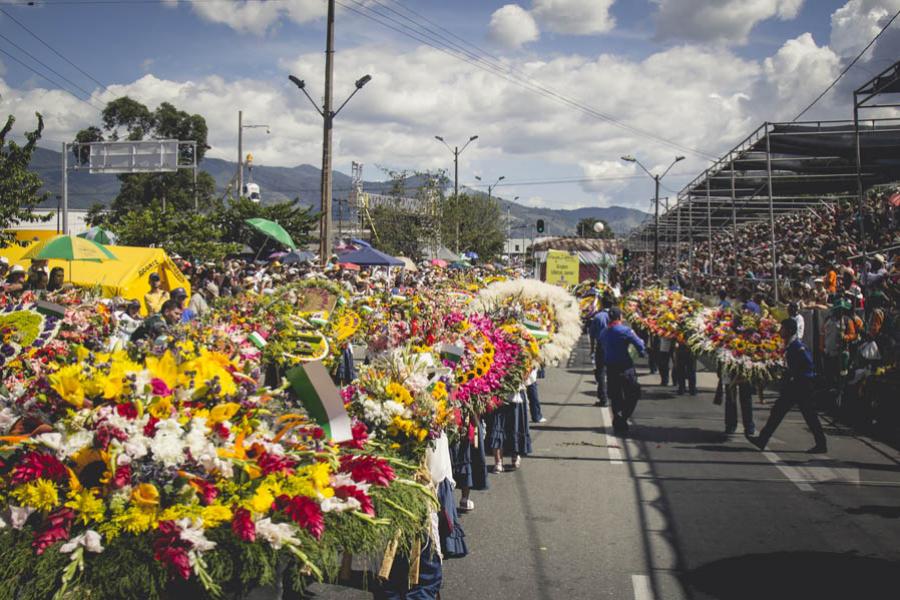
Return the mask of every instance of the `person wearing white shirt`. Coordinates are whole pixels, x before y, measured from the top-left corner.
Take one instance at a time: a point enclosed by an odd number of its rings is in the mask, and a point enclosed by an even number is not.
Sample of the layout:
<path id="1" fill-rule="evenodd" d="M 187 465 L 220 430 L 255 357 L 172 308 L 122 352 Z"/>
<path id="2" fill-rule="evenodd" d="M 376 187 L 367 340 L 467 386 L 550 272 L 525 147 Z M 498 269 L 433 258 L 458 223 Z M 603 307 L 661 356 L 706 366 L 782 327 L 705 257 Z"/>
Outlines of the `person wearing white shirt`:
<path id="1" fill-rule="evenodd" d="M 793 319 L 797 324 L 797 338 L 802 340 L 805 329 L 805 321 L 803 316 L 799 312 L 799 306 L 795 301 L 788 304 L 788 313 L 791 319 Z"/>

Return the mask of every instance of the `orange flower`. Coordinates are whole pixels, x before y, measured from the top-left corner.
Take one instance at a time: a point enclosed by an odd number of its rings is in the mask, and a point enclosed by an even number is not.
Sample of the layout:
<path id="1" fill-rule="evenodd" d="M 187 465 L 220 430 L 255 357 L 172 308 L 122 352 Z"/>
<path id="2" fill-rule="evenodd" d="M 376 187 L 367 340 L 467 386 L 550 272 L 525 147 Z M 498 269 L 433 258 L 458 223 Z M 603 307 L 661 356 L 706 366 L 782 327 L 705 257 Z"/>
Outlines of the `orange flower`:
<path id="1" fill-rule="evenodd" d="M 157 507 L 160 501 L 158 489 L 152 484 L 144 483 L 137 486 L 132 492 L 132 501 L 140 507 L 144 509 L 151 509 Z"/>

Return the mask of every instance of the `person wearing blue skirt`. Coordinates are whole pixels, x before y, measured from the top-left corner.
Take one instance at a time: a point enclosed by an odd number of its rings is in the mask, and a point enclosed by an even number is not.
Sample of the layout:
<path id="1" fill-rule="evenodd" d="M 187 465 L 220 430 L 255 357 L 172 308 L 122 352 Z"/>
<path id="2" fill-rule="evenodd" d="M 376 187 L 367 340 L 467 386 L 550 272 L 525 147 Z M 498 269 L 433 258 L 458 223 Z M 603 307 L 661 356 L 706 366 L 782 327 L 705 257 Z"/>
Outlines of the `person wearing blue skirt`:
<path id="1" fill-rule="evenodd" d="M 510 402 L 502 406 L 489 415 L 488 424 L 487 447 L 492 450 L 495 465 L 491 468 L 493 473 L 500 473 L 504 472 L 503 459 L 504 453 L 508 453 L 513 459 L 511 469 L 515 470 L 521 467 L 521 457 L 531 453 L 531 444 L 528 415 L 525 398 L 523 392 L 518 392 L 513 397 Z"/>
<path id="2" fill-rule="evenodd" d="M 474 503 L 470 498 L 470 490 L 488 490 L 488 483 L 485 448 L 485 437 L 484 426 L 479 418 L 475 424 L 474 435 L 472 441 L 465 432 L 459 440 L 450 446 L 450 451 L 453 469 L 453 474 L 456 485 L 461 490 L 461 497 L 458 508 L 460 512 L 468 512 L 475 509 Z"/>

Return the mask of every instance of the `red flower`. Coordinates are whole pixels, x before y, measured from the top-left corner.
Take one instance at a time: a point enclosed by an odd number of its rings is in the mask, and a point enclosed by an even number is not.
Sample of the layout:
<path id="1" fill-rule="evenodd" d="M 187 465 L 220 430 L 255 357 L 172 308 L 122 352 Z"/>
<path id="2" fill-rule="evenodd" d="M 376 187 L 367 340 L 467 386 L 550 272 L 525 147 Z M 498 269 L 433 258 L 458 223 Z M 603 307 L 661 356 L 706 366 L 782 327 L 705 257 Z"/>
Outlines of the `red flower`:
<path id="1" fill-rule="evenodd" d="M 335 496 L 341 499 L 355 498 L 361 505 L 360 510 L 367 515 L 374 516 L 375 512 L 371 497 L 362 490 L 355 486 L 339 486 L 334 488 Z"/>
<path id="2" fill-rule="evenodd" d="M 125 418 L 132 420 L 136 418 L 138 414 L 137 409 L 133 404 L 129 403 L 125 403 L 116 405 L 116 410 L 119 415 Z"/>
<path id="3" fill-rule="evenodd" d="M 155 437 L 156 431 L 156 425 L 159 421 L 157 417 L 150 416 L 148 421 L 143 430 L 143 434 L 147 437 Z"/>
<path id="4" fill-rule="evenodd" d="M 345 456 L 341 457 L 341 464 L 340 471 L 350 474 L 354 481 L 387 487 L 390 482 L 396 478 L 394 471 L 386 460 L 372 456 L 362 455 L 364 456 Z"/>
<path id="5" fill-rule="evenodd" d="M 55 456 L 41 452 L 36 452 L 32 451 L 25 455 L 14 469 L 12 476 L 13 483 L 18 484 L 26 483 L 42 477 L 59 483 L 68 479 L 68 472 L 65 467 Z"/>
<path id="6" fill-rule="evenodd" d="M 191 572 L 190 561 L 187 551 L 191 548 L 190 544 L 180 539 L 180 530 L 173 520 L 160 521 L 157 532 L 158 536 L 154 542 L 154 558 L 165 565 L 173 573 L 178 575 L 184 579 L 189 579 Z"/>
<path id="7" fill-rule="evenodd" d="M 204 505 L 210 505 L 215 500 L 219 493 L 219 491 L 213 483 L 200 479 L 193 479 L 190 483 L 195 488 Z"/>
<path id="8" fill-rule="evenodd" d="M 278 473 L 288 475 L 292 474 L 296 465 L 295 461 L 287 457 L 264 452 L 256 461 L 261 470 L 264 476 L 273 473 Z"/>
<path id="9" fill-rule="evenodd" d="M 243 508 L 238 508 L 234 513 L 234 517 L 232 523 L 232 531 L 241 540 L 247 542 L 254 542 L 256 538 L 255 524 L 252 519 L 250 511 Z"/>
<path id="10" fill-rule="evenodd" d="M 114 476 L 110 483 L 114 489 L 119 489 L 131 483 L 132 475 L 131 465 L 122 465 L 117 467 Z"/>
<path id="11" fill-rule="evenodd" d="M 302 496 L 290 497 L 286 495 L 282 495 L 277 498 L 277 504 L 282 511 L 293 521 L 299 526 L 304 528 L 318 540 L 324 532 L 324 518 L 321 509 L 317 503 L 309 498 Z"/>
<path id="12" fill-rule="evenodd" d="M 67 508 L 60 508 L 48 515 L 47 520 L 47 527 L 42 531 L 35 533 L 32 545 L 38 555 L 42 554 L 48 547 L 60 541 L 68 540 L 70 533 L 70 528 L 75 516 L 74 510 Z"/>
<path id="13" fill-rule="evenodd" d="M 214 426 L 214 430 L 217 435 L 223 440 L 228 438 L 230 434 L 230 430 L 222 423 L 216 423 Z"/>
<path id="14" fill-rule="evenodd" d="M 341 443 L 340 446 L 361 450 L 363 449 L 368 439 L 368 431 L 366 426 L 362 421 L 357 421 L 352 424 L 351 430 L 353 438 L 352 440 Z"/>
<path id="15" fill-rule="evenodd" d="M 164 381 L 158 378 L 151 379 L 151 390 L 153 394 L 158 396 L 165 397 L 172 395 L 172 391 Z"/>

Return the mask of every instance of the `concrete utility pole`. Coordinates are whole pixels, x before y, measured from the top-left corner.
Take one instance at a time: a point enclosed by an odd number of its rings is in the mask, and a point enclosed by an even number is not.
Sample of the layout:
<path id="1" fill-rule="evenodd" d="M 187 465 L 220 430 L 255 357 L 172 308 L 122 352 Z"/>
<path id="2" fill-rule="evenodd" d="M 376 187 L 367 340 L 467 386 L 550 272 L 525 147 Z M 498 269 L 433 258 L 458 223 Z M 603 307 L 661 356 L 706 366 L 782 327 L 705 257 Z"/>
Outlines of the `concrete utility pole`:
<path id="1" fill-rule="evenodd" d="M 238 110 L 238 195 L 239 199 L 243 193 L 243 162 L 242 139 L 243 126 L 242 121 L 242 111 Z"/>
<path id="2" fill-rule="evenodd" d="M 454 157 L 454 201 L 458 204 L 459 179 L 458 176 L 458 159 L 460 155 L 472 141 L 478 139 L 478 135 L 472 135 L 461 149 L 457 146 L 451 148 L 441 136 L 435 136 L 435 138 L 446 146 L 450 150 Z M 459 252 L 460 223 L 459 214 L 459 207 L 457 206 L 455 211 L 456 219 L 455 253 Z"/>
<path id="3" fill-rule="evenodd" d="M 333 69 L 334 45 L 335 0 L 328 0 L 326 44 L 325 89 L 323 112 L 324 121 L 322 170 L 321 175 L 321 209 L 322 215 L 320 223 L 320 260 L 322 265 L 326 264 L 331 253 L 332 247 L 332 134 L 334 113 L 333 108 Z"/>

